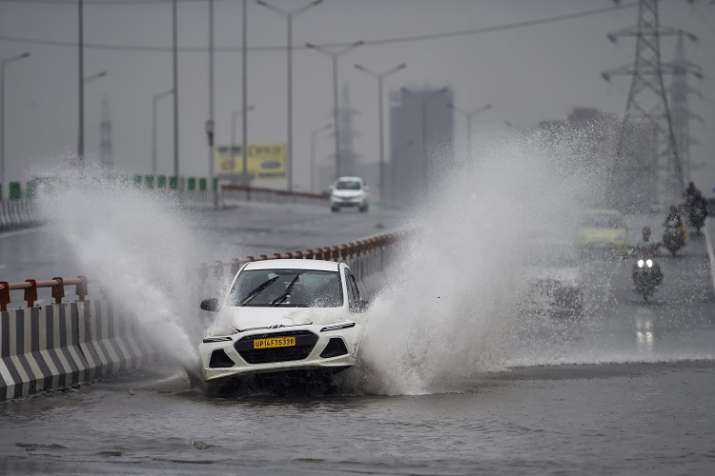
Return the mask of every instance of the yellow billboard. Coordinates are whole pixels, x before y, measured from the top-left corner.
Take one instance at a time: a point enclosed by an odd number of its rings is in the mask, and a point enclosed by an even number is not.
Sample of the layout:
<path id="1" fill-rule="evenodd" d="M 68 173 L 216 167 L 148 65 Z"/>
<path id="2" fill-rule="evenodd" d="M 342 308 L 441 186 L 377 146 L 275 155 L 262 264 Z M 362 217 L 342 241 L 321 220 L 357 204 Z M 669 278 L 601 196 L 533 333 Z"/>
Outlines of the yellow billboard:
<path id="1" fill-rule="evenodd" d="M 285 177 L 287 166 L 286 162 L 285 147 L 283 144 L 274 144 L 262 145 L 250 145 L 248 149 L 247 166 L 249 174 L 255 177 Z M 243 175 L 243 170 L 242 150 L 241 146 L 220 146 L 216 148 L 215 161 L 215 171 L 218 176 L 228 176 Z"/>

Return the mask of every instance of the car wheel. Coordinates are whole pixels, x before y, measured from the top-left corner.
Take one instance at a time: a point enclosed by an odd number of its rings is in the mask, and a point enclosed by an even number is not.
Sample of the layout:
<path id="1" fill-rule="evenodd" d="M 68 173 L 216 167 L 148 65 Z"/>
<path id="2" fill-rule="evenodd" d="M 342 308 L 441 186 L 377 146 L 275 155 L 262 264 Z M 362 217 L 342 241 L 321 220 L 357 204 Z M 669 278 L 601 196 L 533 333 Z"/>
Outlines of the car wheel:
<path id="1" fill-rule="evenodd" d="M 359 211 L 362 213 L 364 213 L 368 212 L 369 208 L 368 205 L 367 205 L 359 207 Z"/>

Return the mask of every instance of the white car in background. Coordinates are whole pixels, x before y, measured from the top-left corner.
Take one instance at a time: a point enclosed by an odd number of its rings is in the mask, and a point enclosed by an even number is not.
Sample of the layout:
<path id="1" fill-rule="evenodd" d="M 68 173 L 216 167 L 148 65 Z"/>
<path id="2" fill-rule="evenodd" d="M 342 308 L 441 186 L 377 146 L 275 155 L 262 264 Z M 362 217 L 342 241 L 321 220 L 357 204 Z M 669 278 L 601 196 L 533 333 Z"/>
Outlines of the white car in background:
<path id="1" fill-rule="evenodd" d="M 287 380 L 293 374 L 308 374 L 330 379 L 333 374 L 355 365 L 363 314 L 367 305 L 354 276 L 346 264 L 328 261 L 301 259 L 276 259 L 246 263 L 234 278 L 227 294 L 222 300 L 206 299 L 200 304 L 203 310 L 217 312 L 216 318 L 199 347 L 204 379 L 210 393 L 215 393 L 224 384 L 237 378 L 259 374 L 275 374 Z"/>
<path id="2" fill-rule="evenodd" d="M 358 208 L 360 212 L 367 212 L 369 208 L 369 204 L 368 195 L 369 189 L 361 177 L 340 177 L 330 188 L 330 203 L 332 212 L 337 212 L 342 208 L 349 207 Z"/>

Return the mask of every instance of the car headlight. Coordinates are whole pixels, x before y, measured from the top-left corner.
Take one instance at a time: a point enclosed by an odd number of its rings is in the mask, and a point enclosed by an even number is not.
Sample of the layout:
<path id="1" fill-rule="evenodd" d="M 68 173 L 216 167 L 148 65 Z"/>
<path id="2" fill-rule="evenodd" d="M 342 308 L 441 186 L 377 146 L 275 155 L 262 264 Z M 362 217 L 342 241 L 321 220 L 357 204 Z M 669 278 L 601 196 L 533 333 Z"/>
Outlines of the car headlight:
<path id="1" fill-rule="evenodd" d="M 637 262 L 638 269 L 639 268 L 643 268 L 645 264 L 645 261 L 643 259 L 639 259 Z"/>
<path id="2" fill-rule="evenodd" d="M 652 259 L 647 259 L 645 263 L 648 268 L 652 268 L 654 263 L 653 263 Z"/>
<path id="3" fill-rule="evenodd" d="M 350 321 L 347 321 L 343 322 L 332 324 L 326 326 L 321 328 L 320 332 L 323 332 L 339 330 L 353 327 L 356 325 L 355 322 Z"/>

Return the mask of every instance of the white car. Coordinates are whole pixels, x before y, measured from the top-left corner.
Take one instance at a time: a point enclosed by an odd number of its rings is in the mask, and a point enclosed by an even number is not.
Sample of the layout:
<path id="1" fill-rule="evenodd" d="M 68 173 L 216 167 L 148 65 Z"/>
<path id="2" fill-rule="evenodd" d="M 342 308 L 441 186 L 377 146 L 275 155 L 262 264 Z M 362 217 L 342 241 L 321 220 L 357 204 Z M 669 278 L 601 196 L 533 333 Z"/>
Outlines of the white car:
<path id="1" fill-rule="evenodd" d="M 353 366 L 356 361 L 362 317 L 367 305 L 354 276 L 346 264 L 328 261 L 301 259 L 274 259 L 247 263 L 239 270 L 222 302 L 216 299 L 203 300 L 200 307 L 207 311 L 217 311 L 216 319 L 199 346 L 204 378 L 208 387 L 214 388 L 238 377 L 267 373 L 303 371 L 330 375 Z"/>
<path id="2" fill-rule="evenodd" d="M 348 207 L 358 208 L 360 212 L 367 212 L 369 208 L 368 194 L 369 189 L 361 177 L 340 177 L 330 188 L 331 191 L 330 196 L 331 212 L 338 212 L 341 208 Z"/>

